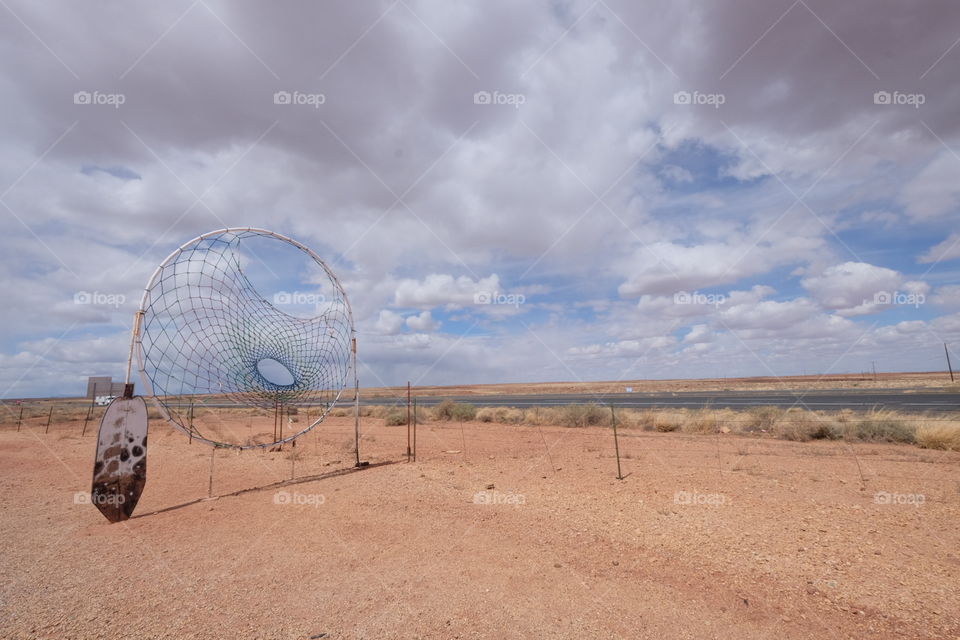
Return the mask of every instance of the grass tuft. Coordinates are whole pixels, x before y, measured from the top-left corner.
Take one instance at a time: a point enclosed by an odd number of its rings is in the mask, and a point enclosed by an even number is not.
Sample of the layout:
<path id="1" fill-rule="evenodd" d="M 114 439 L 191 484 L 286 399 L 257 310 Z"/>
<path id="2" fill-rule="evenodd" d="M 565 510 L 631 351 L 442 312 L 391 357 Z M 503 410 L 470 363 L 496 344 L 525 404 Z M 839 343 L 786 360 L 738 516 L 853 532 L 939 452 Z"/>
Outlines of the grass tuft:
<path id="1" fill-rule="evenodd" d="M 947 422 L 949 423 L 931 424 L 926 424 L 922 425 L 917 429 L 916 436 L 916 442 L 919 446 L 929 449 L 960 451 L 960 424 Z"/>
<path id="2" fill-rule="evenodd" d="M 859 440 L 903 443 L 916 443 L 916 426 L 907 423 L 890 412 L 874 411 L 856 423 L 855 429 L 856 436 Z"/>

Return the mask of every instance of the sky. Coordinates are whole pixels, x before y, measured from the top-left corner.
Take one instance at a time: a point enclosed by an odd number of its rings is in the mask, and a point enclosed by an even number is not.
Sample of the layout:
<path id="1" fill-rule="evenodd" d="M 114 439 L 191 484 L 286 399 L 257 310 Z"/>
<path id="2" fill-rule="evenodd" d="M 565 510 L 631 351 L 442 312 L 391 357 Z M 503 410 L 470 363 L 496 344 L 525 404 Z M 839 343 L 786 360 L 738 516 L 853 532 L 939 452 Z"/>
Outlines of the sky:
<path id="1" fill-rule="evenodd" d="M 134 313 L 149 275 L 170 252 L 201 233 L 227 227 L 262 227 L 290 236 L 312 248 L 340 278 L 354 308 L 362 386 L 749 376 L 944 369 L 943 344 L 960 342 L 960 5 L 950 0 L 909 2 L 868 0 L 544 1 L 219 2 L 207 0 L 136 3 L 0 1 L 0 101 L 0 249 L 2 253 L 0 324 L 0 398 L 83 394 L 87 375 L 123 376 Z M 304 294 L 296 273 L 280 270 L 276 290 Z"/>

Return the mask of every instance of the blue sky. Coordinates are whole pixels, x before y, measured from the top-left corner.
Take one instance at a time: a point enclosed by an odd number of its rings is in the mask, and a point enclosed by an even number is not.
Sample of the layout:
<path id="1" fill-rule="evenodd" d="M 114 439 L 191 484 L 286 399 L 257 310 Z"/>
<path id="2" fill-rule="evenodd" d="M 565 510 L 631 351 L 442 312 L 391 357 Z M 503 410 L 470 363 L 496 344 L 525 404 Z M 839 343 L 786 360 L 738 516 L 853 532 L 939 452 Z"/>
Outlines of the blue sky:
<path id="1" fill-rule="evenodd" d="M 943 369 L 942 343 L 960 344 L 960 140 L 957 7 L 951 3 L 797 2 L 495 2 L 471 4 L 423 1 L 270 5 L 174 2 L 131 12 L 121 7 L 9 2 L 0 38 L 6 59 L 0 91 L 7 112 L 0 141 L 0 242 L 4 256 L 0 386 L 2 397 L 80 394 L 87 374 L 121 375 L 139 295 L 154 268 L 179 245 L 214 228 L 255 226 L 292 236 L 321 254 L 341 280 L 353 304 L 364 385 L 589 380 L 846 372 Z M 317 293 L 300 262 L 266 250 L 249 260 L 251 276 L 266 293 Z"/>

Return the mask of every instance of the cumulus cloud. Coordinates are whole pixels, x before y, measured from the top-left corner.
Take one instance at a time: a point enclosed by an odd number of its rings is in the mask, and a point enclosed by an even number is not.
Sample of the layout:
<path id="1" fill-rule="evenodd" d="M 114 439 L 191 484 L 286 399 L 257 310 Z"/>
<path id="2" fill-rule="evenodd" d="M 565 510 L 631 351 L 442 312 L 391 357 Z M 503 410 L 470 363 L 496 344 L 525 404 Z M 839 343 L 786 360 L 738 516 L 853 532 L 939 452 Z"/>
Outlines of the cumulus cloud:
<path id="1" fill-rule="evenodd" d="M 485 278 L 473 279 L 468 276 L 455 277 L 448 274 L 430 274 L 421 280 L 409 279 L 401 280 L 397 285 L 394 302 L 398 307 L 410 307 L 427 309 L 443 306 L 450 308 L 456 308 L 475 304 L 478 296 L 489 296 L 500 290 L 499 276 L 493 274 Z"/>
<path id="2" fill-rule="evenodd" d="M 441 323 L 435 320 L 432 316 L 430 311 L 424 311 L 418 315 L 413 315 L 406 318 L 406 325 L 411 329 L 418 332 L 431 332 L 435 331 L 439 328 Z"/>
<path id="3" fill-rule="evenodd" d="M 809 263 L 823 245 L 823 238 L 798 234 L 787 234 L 782 230 L 772 233 L 769 228 L 738 240 L 688 245 L 676 243 L 656 242 L 640 248 L 625 267 L 629 277 L 617 288 L 620 295 L 627 298 L 650 294 L 664 294 L 734 283 L 746 277 L 758 275 L 780 266 Z"/>
<path id="4" fill-rule="evenodd" d="M 849 317 L 873 313 L 889 305 L 894 294 L 904 281 L 902 275 L 894 270 L 860 262 L 848 262 L 829 267 L 820 274 L 802 279 L 802 284 L 824 308 L 838 311 L 839 315 Z"/>
<path id="5" fill-rule="evenodd" d="M 386 335 L 395 335 L 401 332 L 404 325 L 404 318 L 399 314 L 387 309 L 380 311 L 378 319 L 375 325 L 375 330 L 379 333 Z"/>

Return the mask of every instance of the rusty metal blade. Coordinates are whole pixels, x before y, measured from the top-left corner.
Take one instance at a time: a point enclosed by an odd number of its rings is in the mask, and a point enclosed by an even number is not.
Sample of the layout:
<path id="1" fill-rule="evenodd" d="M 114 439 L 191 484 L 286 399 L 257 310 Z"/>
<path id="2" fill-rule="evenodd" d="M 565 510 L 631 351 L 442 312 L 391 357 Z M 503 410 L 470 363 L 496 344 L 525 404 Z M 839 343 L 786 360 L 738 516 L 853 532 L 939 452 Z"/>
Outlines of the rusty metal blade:
<path id="1" fill-rule="evenodd" d="M 118 397 L 111 402 L 102 418 L 99 431 L 91 494 L 91 501 L 110 522 L 127 520 L 132 514 L 145 486 L 148 418 L 146 405 L 142 397 Z"/>

